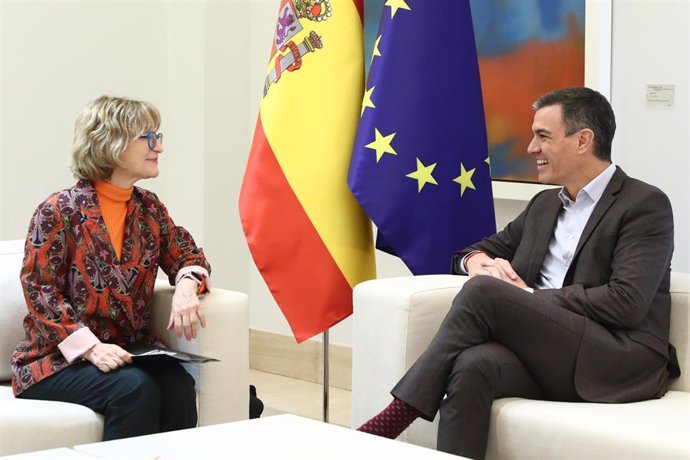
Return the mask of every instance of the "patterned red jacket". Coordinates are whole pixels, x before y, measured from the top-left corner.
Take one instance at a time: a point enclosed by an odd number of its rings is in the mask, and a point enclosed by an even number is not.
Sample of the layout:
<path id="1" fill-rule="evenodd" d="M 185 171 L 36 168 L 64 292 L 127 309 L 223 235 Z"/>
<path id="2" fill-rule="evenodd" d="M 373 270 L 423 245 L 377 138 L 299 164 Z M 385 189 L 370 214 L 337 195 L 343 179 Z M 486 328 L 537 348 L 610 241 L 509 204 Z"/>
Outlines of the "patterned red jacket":
<path id="1" fill-rule="evenodd" d="M 28 313 L 24 320 L 25 337 L 18 345 L 12 357 L 13 389 L 15 394 L 70 365 L 58 349 L 58 344 L 79 328 L 87 327 L 103 342 L 124 345 L 135 342 L 153 342 L 158 340 L 150 331 L 150 305 L 158 266 L 168 275 L 172 286 L 179 269 L 196 264 L 210 270 L 202 250 L 196 246 L 192 237 L 184 228 L 175 226 L 165 207 L 152 192 L 135 187 L 128 203 L 121 260 L 117 258 L 106 228 L 93 184 L 83 180 L 71 188 L 55 193 L 38 206 L 30 222 L 21 277 Z"/>

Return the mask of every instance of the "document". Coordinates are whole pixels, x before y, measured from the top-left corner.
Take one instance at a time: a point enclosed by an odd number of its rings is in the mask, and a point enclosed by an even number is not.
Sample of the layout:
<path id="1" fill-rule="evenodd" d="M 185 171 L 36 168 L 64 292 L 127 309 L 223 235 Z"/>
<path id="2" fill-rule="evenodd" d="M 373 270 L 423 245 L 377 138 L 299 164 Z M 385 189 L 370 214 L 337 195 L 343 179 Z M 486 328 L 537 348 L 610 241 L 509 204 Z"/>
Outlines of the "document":
<path id="1" fill-rule="evenodd" d="M 146 344 L 136 343 L 126 347 L 126 349 L 132 356 L 135 359 L 172 358 L 181 362 L 192 363 L 218 362 L 220 360 L 213 358 L 194 354 L 173 349 L 160 347 Z"/>

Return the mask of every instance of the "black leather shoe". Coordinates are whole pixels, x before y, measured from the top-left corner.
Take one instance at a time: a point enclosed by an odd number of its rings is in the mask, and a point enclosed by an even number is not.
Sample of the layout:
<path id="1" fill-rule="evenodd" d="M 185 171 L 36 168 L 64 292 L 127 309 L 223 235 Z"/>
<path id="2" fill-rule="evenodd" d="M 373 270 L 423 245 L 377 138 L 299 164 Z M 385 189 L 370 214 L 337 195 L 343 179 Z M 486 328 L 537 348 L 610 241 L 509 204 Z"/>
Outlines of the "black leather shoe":
<path id="1" fill-rule="evenodd" d="M 249 418 L 252 419 L 260 417 L 264 409 L 264 405 L 262 401 L 257 397 L 257 393 L 255 385 L 250 385 L 249 388 L 250 395 L 249 408 Z"/>

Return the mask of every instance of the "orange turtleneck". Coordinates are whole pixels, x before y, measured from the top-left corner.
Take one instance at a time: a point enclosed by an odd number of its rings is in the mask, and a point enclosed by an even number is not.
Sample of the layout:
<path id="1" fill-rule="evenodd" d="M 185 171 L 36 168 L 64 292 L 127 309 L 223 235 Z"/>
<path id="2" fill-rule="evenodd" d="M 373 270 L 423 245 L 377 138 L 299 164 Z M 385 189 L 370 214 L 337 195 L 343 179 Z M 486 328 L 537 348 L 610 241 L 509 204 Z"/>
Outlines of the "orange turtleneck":
<path id="1" fill-rule="evenodd" d="M 123 189 L 115 186 L 104 181 L 96 181 L 94 184 L 105 224 L 118 259 L 120 258 L 124 239 L 124 231 L 127 209 L 127 203 L 131 198 L 133 187 L 127 189 Z"/>

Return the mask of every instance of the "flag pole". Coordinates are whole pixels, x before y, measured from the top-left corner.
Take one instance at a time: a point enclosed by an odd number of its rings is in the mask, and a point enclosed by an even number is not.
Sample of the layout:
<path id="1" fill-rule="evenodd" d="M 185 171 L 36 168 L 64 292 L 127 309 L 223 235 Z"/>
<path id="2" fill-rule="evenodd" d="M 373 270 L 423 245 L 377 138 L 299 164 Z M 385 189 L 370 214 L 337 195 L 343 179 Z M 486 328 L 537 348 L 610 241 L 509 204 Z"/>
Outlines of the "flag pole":
<path id="1" fill-rule="evenodd" d="M 323 420 L 326 424 L 329 422 L 329 351 L 329 328 L 323 331 L 323 378 Z"/>

